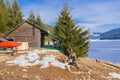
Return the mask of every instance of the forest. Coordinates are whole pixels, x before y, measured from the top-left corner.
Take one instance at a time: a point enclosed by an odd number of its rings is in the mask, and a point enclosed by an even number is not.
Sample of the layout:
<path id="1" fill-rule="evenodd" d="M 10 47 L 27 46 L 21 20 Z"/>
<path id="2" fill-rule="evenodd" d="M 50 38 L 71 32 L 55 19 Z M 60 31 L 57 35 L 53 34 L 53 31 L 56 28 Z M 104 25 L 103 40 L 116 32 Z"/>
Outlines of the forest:
<path id="1" fill-rule="evenodd" d="M 11 3 L 10 0 L 0 0 L 0 32 L 5 34 L 6 33 L 15 27 L 24 20 L 23 19 L 24 16 L 19 5 L 18 1 L 16 0 L 13 1 L 15 2 Z M 41 27 L 43 27 L 51 32 L 53 32 L 53 28 L 55 28 L 50 25 L 46 24 L 44 24 L 41 20 L 40 15 L 35 16 L 33 12 L 32 11 L 29 13 L 29 17 L 26 19 L 33 23 Z"/>

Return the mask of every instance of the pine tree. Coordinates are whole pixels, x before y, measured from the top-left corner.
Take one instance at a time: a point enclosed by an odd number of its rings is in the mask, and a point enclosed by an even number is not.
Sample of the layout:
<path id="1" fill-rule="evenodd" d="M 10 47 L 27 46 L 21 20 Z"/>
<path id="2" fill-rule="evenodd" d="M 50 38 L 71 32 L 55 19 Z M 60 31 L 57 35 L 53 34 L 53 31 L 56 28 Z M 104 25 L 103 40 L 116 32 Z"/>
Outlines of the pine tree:
<path id="1" fill-rule="evenodd" d="M 5 33 L 8 31 L 8 28 L 6 24 L 6 8 L 4 2 L 4 0 L 0 0 L 0 32 Z"/>
<path id="2" fill-rule="evenodd" d="M 31 11 L 29 16 L 28 21 L 33 22 L 31 23 L 36 24 L 35 16 L 33 12 Z"/>
<path id="3" fill-rule="evenodd" d="M 35 21 L 35 24 L 41 27 L 43 27 L 43 24 L 39 15 L 38 15 Z"/>
<path id="4" fill-rule="evenodd" d="M 85 56 L 86 56 L 89 49 L 89 40 L 88 40 L 89 38 L 87 37 L 88 31 L 89 30 L 83 31 L 82 28 L 77 28 L 73 20 L 72 21 L 72 16 L 71 18 L 70 13 L 67 5 L 64 5 L 63 11 L 62 11 L 60 16 L 59 17 L 55 27 L 55 34 L 58 39 L 58 43 L 60 47 L 64 49 L 64 53 L 65 52 L 70 56 L 72 54 L 76 54 L 74 55 L 78 57 Z"/>
<path id="5" fill-rule="evenodd" d="M 0 32 L 4 33 L 5 31 L 5 25 L 6 27 L 5 21 L 3 16 L 5 15 L 2 13 L 1 7 L 0 9 Z"/>
<path id="6" fill-rule="evenodd" d="M 7 14 L 7 26 L 11 28 L 11 29 L 16 25 L 14 19 L 14 14 L 12 6 L 10 2 L 10 0 L 7 0 L 6 4 Z"/>
<path id="7" fill-rule="evenodd" d="M 21 11 L 18 3 L 17 0 L 14 0 L 13 7 L 14 17 L 15 25 L 16 25 L 22 22 L 23 20 L 22 21 L 23 15 Z"/>

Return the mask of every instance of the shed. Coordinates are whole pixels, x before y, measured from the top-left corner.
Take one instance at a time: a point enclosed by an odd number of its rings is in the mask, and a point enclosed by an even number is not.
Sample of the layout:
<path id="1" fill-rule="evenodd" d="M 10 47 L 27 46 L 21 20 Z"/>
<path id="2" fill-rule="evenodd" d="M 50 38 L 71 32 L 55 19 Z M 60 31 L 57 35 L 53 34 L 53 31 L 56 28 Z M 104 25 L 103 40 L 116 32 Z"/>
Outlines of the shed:
<path id="1" fill-rule="evenodd" d="M 20 24 L 16 26 L 13 30 L 9 31 L 4 37 L 9 37 L 14 39 L 14 41 L 21 42 L 28 42 L 29 46 L 29 47 L 33 47 L 38 48 L 44 45 L 44 36 L 48 36 L 49 32 L 41 27 L 30 22 L 26 20 L 24 21 Z"/>

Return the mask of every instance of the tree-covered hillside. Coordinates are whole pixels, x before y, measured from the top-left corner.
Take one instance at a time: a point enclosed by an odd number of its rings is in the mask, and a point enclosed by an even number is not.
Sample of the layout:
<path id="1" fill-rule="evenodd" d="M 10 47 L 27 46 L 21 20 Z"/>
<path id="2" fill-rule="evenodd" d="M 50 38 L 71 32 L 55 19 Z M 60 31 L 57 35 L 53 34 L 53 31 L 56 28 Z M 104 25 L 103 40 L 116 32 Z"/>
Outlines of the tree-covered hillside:
<path id="1" fill-rule="evenodd" d="M 43 27 L 51 33 L 53 34 L 54 32 L 54 26 L 52 26 L 47 24 L 43 24 Z"/>
<path id="2" fill-rule="evenodd" d="M 100 39 L 120 39 L 120 28 L 115 28 L 117 29 L 113 29 L 100 35 Z"/>

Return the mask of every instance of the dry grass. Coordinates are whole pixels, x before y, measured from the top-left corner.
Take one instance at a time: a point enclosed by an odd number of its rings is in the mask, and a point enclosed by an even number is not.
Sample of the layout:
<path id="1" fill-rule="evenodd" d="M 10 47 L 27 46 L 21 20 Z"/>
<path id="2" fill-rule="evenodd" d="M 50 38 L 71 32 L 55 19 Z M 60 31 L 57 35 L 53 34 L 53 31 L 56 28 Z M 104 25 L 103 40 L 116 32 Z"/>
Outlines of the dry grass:
<path id="1" fill-rule="evenodd" d="M 8 66 L 6 65 L 6 61 L 13 59 L 18 56 L 23 55 L 21 54 L 25 54 L 26 53 L 21 53 L 19 54 L 15 55 L 17 56 L 12 56 L 8 54 L 0 54 L 0 59 L 4 59 L 5 61 L 0 62 L 0 80 L 117 80 L 119 79 L 114 79 L 108 78 L 108 73 L 111 72 L 115 72 L 119 73 L 120 71 L 120 70 L 106 65 L 100 62 L 98 64 L 96 61 L 85 58 L 80 58 L 78 59 L 78 63 L 80 66 L 80 67 L 79 71 L 77 71 L 72 68 L 72 70 L 73 72 L 76 71 L 76 73 L 72 73 L 68 71 L 66 70 L 68 69 L 63 69 L 50 65 L 50 67 L 43 69 L 40 68 L 40 65 L 38 65 L 30 67 L 25 68 L 17 66 L 18 65 L 12 66 Z M 67 57 L 60 52 L 48 52 L 50 53 L 46 53 L 46 55 L 51 55 L 52 54 L 56 56 L 56 59 L 62 62 L 66 62 L 65 61 Z M 41 54 L 40 57 L 44 57 L 45 55 L 43 54 Z"/>

